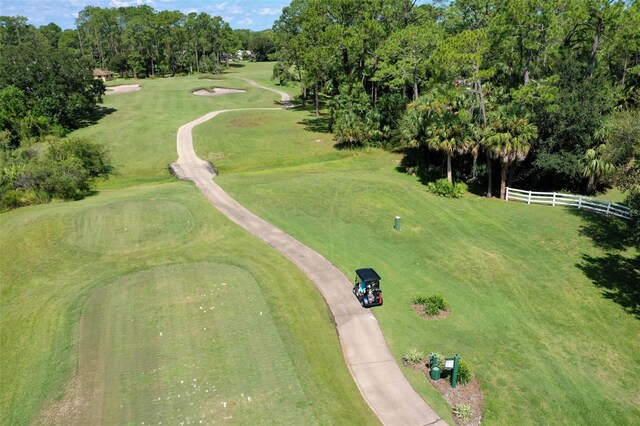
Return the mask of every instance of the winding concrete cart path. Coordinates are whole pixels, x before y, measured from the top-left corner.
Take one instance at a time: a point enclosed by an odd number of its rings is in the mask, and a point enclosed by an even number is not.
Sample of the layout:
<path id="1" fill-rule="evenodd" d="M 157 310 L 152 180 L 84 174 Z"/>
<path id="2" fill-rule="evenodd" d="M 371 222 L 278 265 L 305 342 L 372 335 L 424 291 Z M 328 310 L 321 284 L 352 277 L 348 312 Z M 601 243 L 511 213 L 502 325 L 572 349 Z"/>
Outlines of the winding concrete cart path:
<path id="1" fill-rule="evenodd" d="M 277 108 L 250 108 L 211 112 L 179 128 L 177 138 L 178 161 L 171 166 L 178 177 L 193 181 L 208 200 L 232 221 L 273 247 L 297 265 L 314 283 L 321 292 L 333 315 L 346 363 L 360 391 L 374 412 L 385 425 L 446 425 L 412 388 L 389 351 L 375 317 L 368 309 L 362 308 L 352 293 L 352 285 L 345 275 L 321 255 L 249 211 L 224 192 L 213 180 L 215 174 L 210 165 L 195 154 L 192 142 L 192 128 L 224 112 L 281 109 Z M 251 80 L 245 80 L 252 86 L 279 93 L 285 106 L 290 106 L 290 95 L 277 90 L 259 86 Z"/>

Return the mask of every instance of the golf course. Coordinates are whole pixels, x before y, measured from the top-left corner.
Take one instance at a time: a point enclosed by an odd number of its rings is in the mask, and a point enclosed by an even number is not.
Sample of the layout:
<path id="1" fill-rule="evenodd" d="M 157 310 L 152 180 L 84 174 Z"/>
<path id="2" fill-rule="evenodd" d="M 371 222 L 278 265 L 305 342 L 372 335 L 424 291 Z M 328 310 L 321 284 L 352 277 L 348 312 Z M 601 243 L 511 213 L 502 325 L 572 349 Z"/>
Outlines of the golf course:
<path id="1" fill-rule="evenodd" d="M 0 265 L 0 424 L 378 424 L 345 363 L 334 321 L 322 296 L 308 277 L 274 249 L 231 222 L 207 201 L 192 182 L 177 180 L 167 169 L 176 159 L 177 128 L 213 111 L 247 108 L 270 108 L 274 110 L 225 112 L 193 128 L 193 143 L 197 156 L 212 163 L 218 172 L 215 182 L 244 207 L 317 252 L 351 279 L 356 268 L 373 267 L 381 276 L 385 305 L 372 309 L 390 351 L 414 389 L 440 417 L 452 425 L 451 407 L 421 373 L 402 366 L 403 355 L 410 349 L 461 356 L 476 377 L 484 394 L 483 424 L 636 424 L 640 416 L 640 309 L 637 303 L 637 251 L 626 242 L 626 225 L 619 220 L 575 210 L 484 198 L 474 188 L 460 199 L 441 198 L 427 191 L 418 178 L 401 170 L 402 153 L 373 148 L 337 149 L 323 117 L 316 117 L 311 106 L 281 109 L 280 95 L 251 85 L 245 79 L 295 95 L 298 87 L 277 86 L 270 80 L 273 64 L 241 62 L 222 74 L 118 81 L 113 84 L 140 84 L 141 90 L 105 96 L 100 120 L 71 134 L 104 144 L 111 152 L 116 174 L 98 185 L 96 194 L 81 200 L 24 207 L 1 214 Z M 414 296 L 441 294 L 452 309 L 448 318 L 429 321 L 416 315 L 411 305 Z M 193 92 L 214 87 L 247 91 L 220 96 L 193 96 Z M 402 229 L 394 230 L 394 216 L 402 217 Z"/>

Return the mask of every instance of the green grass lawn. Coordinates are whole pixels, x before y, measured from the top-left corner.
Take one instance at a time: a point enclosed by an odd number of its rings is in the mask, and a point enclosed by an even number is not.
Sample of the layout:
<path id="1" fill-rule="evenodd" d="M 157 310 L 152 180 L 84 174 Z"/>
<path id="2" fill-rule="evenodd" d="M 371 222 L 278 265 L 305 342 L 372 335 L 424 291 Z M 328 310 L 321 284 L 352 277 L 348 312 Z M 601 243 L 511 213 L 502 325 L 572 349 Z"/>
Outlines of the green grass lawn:
<path id="1" fill-rule="evenodd" d="M 617 203 L 624 203 L 625 199 L 627 195 L 623 192 L 616 188 L 612 188 L 601 194 L 599 194 L 595 197 L 597 198 Z"/>
<path id="2" fill-rule="evenodd" d="M 81 324 L 79 369 L 81 377 L 88 383 L 103 383 L 98 387 L 88 386 L 86 410 L 78 416 L 78 424 L 125 424 L 142 421 L 148 424 L 204 421 L 209 424 L 232 420 L 239 423 L 280 424 L 291 422 L 314 422 L 332 420 L 313 408 L 316 395 L 303 374 L 299 376 L 295 363 L 301 361 L 290 355 L 267 298 L 269 294 L 247 269 L 226 263 L 199 262 L 182 264 L 164 265 L 127 275 L 95 291 L 86 303 Z"/>
<path id="3" fill-rule="evenodd" d="M 220 215 L 189 182 L 177 182 L 168 175 L 166 166 L 176 159 L 175 136 L 178 126 L 214 109 L 273 105 L 278 95 L 249 88 L 244 82 L 230 78 L 223 86 L 248 88 L 247 94 L 208 98 L 192 96 L 191 90 L 211 83 L 188 77 L 142 81 L 142 91 L 105 97 L 105 107 L 114 109 L 97 124 L 75 132 L 110 146 L 119 174 L 99 187 L 99 194 L 78 202 L 58 203 L 22 208 L 0 215 L 0 277 L 0 425 L 39 423 L 124 424 L 189 422 L 255 424 L 376 424 L 376 420 L 359 393 L 347 369 L 327 307 L 310 281 L 294 265 Z M 86 403 L 91 405 L 76 412 L 68 408 Z"/>
<path id="4" fill-rule="evenodd" d="M 386 305 L 374 311 L 398 361 L 407 349 L 415 347 L 448 355 L 457 352 L 469 363 L 480 382 L 485 396 L 485 424 L 635 424 L 640 415 L 640 312 L 637 299 L 638 253 L 612 240 L 625 233 L 619 222 L 564 209 L 505 202 L 469 195 L 457 201 L 430 195 L 416 178 L 396 171 L 401 155 L 374 150 L 335 150 L 330 135 L 313 131 L 313 117 L 304 110 L 247 115 L 231 113 L 199 126 L 195 132 L 195 144 L 200 156 L 212 160 L 221 173 L 216 181 L 248 208 L 327 256 L 331 262 L 339 266 L 349 277 L 357 267 L 372 266 L 382 275 Z M 452 307 L 451 317 L 441 321 L 427 321 L 416 316 L 410 306 L 413 295 L 443 294 Z M 405 370 L 412 383 L 443 416 L 449 408 L 418 373 Z M 394 215 L 402 216 L 403 226 L 400 233 L 392 229 Z"/>
<path id="5" fill-rule="evenodd" d="M 195 76 L 176 78 L 162 78 L 146 80 L 132 80 L 125 83 L 139 82 L 142 87 L 140 91 L 104 96 L 102 117 L 97 125 L 89 126 L 74 132 L 74 136 L 92 138 L 109 146 L 116 168 L 117 177 L 100 186 L 104 188 L 114 188 L 150 182 L 166 181 L 171 178 L 167 172 L 167 166 L 176 159 L 176 132 L 180 126 L 213 110 L 249 107 L 275 107 L 280 97 L 276 94 L 250 87 L 246 82 L 233 78 L 237 75 L 233 73 L 227 76 L 223 82 L 209 79 L 202 79 Z M 213 97 L 197 96 L 191 94 L 196 88 L 219 86 L 245 89 L 248 93 Z"/>
<path id="6" fill-rule="evenodd" d="M 234 422 L 240 424 L 374 424 L 375 420 L 348 374 L 326 306 L 307 278 L 290 263 L 222 217 L 188 182 L 175 182 L 166 169 L 176 159 L 175 136 L 177 127 L 215 109 L 274 106 L 278 95 L 250 87 L 234 77 L 246 77 L 270 85 L 271 64 L 244 63 L 225 74 L 223 83 L 191 77 L 144 80 L 141 91 L 105 97 L 106 115 L 97 123 L 74 133 L 109 145 L 119 174 L 99 186 L 99 194 L 78 202 L 27 207 L 0 215 L 0 348 L 0 425 L 73 420 L 65 409 L 80 395 L 98 406 L 78 413 L 79 421 L 126 423 Z M 357 267 L 372 266 L 384 277 L 385 305 L 374 311 L 397 360 L 410 347 L 449 355 L 457 351 L 477 375 L 485 394 L 485 424 L 635 424 L 640 415 L 640 310 L 637 303 L 638 254 L 613 238 L 625 234 L 616 222 L 559 208 L 502 202 L 469 195 L 458 201 L 429 195 L 416 178 L 396 172 L 401 156 L 376 150 L 336 150 L 313 116 L 303 111 L 258 111 L 223 114 L 194 130 L 196 149 L 221 171 L 216 181 L 247 207 L 325 255 L 350 277 Z M 409 306 L 413 296 L 441 293 L 453 308 L 450 318 L 432 323 L 417 317 Z M 451 420 L 447 405 L 423 378 L 409 369 L 404 371 L 421 395 L 445 418 Z M 215 85 L 248 89 L 247 94 L 207 98 L 190 95 L 193 89 Z M 394 215 L 403 217 L 402 231 L 392 230 Z"/>

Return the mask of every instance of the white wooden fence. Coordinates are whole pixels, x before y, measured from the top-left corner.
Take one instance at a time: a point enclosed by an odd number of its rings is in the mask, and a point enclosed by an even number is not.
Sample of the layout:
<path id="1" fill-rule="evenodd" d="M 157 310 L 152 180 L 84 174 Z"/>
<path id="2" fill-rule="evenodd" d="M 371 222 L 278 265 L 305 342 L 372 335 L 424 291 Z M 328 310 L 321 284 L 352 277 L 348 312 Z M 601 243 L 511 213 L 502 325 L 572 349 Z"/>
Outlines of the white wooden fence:
<path id="1" fill-rule="evenodd" d="M 557 205 L 575 207 L 594 211 L 608 215 L 616 216 L 625 219 L 631 219 L 631 211 L 629 207 L 619 204 L 580 195 L 566 194 L 566 193 L 526 191 L 507 187 L 505 200 L 520 201 L 530 204 L 549 204 L 553 206 Z"/>

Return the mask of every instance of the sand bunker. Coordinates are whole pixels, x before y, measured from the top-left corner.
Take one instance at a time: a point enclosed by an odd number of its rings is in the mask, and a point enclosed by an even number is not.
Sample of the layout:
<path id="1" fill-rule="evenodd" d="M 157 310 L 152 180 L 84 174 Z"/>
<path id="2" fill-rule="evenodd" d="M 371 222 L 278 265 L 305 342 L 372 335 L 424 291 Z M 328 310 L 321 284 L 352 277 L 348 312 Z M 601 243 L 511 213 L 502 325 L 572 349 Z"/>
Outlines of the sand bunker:
<path id="1" fill-rule="evenodd" d="M 107 95 L 117 94 L 130 92 L 137 91 L 141 89 L 141 86 L 138 84 L 132 84 L 128 85 L 121 85 L 117 86 L 107 87 L 106 94 Z"/>
<path id="2" fill-rule="evenodd" d="M 203 89 L 199 90 L 193 92 L 194 95 L 203 96 L 220 96 L 228 94 L 242 93 L 246 93 L 246 90 L 235 89 L 221 88 L 215 88 L 211 91 Z"/>

